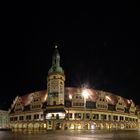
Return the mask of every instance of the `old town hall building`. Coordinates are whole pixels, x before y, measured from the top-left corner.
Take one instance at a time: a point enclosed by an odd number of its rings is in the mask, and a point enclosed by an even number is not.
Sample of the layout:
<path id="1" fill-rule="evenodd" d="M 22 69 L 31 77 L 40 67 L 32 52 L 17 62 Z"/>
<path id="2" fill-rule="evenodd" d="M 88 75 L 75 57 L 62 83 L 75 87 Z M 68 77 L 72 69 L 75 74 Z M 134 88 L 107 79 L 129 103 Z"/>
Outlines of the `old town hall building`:
<path id="1" fill-rule="evenodd" d="M 17 96 L 11 105 L 10 112 L 10 128 L 13 130 L 23 130 L 27 131 L 32 130 L 50 130 L 63 129 L 61 130 L 69 129 L 80 130 L 84 129 L 88 130 L 95 129 L 138 129 L 138 120 L 136 107 L 134 103 L 131 99 L 127 99 L 117 95 L 107 92 L 94 89 L 90 89 L 69 87 L 65 87 L 65 75 L 64 71 L 60 65 L 60 54 L 56 45 L 54 51 L 52 58 L 52 65 L 48 72 L 47 81 L 47 90 L 39 91 L 27 94 L 23 96 Z"/>

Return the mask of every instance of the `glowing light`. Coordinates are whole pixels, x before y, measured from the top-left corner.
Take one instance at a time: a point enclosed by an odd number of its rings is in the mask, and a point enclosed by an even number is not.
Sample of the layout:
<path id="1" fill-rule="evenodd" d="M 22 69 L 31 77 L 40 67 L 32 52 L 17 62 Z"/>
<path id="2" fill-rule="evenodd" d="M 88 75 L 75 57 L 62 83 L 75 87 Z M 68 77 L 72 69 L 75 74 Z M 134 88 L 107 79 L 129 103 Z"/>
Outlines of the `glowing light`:
<path id="1" fill-rule="evenodd" d="M 46 102 L 47 98 L 47 93 L 44 99 Z"/>
<path id="2" fill-rule="evenodd" d="M 82 92 L 82 96 L 86 99 L 87 99 L 89 94 L 87 90 L 85 88 Z"/>
<path id="3" fill-rule="evenodd" d="M 95 125 L 91 125 L 91 129 L 95 129 Z"/>
<path id="4" fill-rule="evenodd" d="M 126 100 L 128 101 L 128 104 L 132 103 L 129 101 L 131 100 Z"/>
<path id="5" fill-rule="evenodd" d="M 79 123 L 78 128 L 79 129 L 81 129 L 81 125 Z"/>
<path id="6" fill-rule="evenodd" d="M 46 128 L 46 124 L 44 122 L 44 128 Z"/>
<path id="7" fill-rule="evenodd" d="M 56 113 L 59 114 L 60 117 L 64 117 L 66 115 L 63 113 Z"/>
<path id="8" fill-rule="evenodd" d="M 124 129 L 124 125 L 122 123 L 121 125 L 121 129 Z"/>
<path id="9" fill-rule="evenodd" d="M 50 117 L 53 115 L 50 113 L 48 113 L 47 116 Z"/>
<path id="10" fill-rule="evenodd" d="M 74 124 L 71 124 L 70 129 L 74 129 Z"/>
<path id="11" fill-rule="evenodd" d="M 106 99 L 110 101 L 111 101 L 111 98 L 108 96 L 106 96 Z"/>
<path id="12" fill-rule="evenodd" d="M 69 99 L 71 100 L 72 99 L 72 95 L 70 93 L 69 95 Z"/>

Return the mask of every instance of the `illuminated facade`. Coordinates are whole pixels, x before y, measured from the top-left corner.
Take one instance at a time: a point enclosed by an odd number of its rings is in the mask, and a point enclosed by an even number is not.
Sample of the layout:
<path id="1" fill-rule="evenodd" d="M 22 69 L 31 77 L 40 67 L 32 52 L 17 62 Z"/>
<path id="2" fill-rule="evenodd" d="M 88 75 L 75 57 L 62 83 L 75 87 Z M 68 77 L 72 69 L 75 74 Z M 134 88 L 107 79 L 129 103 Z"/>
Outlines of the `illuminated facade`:
<path id="1" fill-rule="evenodd" d="M 52 66 L 48 72 L 47 81 L 47 90 L 40 91 L 32 93 L 19 97 L 17 96 L 13 102 L 10 109 L 10 127 L 14 130 L 53 130 L 60 129 L 64 130 L 69 129 L 80 130 L 84 129 L 88 130 L 97 129 L 138 129 L 139 125 L 138 124 L 138 117 L 136 108 L 134 102 L 125 98 L 116 95 L 108 92 L 93 89 L 89 89 L 69 87 L 65 87 L 65 76 L 64 71 L 60 65 L 60 56 L 56 45 L 52 58 Z"/>
<path id="2" fill-rule="evenodd" d="M 0 110 L 0 130 L 3 129 L 8 129 L 9 127 L 9 116 L 8 111 L 2 110 Z"/>

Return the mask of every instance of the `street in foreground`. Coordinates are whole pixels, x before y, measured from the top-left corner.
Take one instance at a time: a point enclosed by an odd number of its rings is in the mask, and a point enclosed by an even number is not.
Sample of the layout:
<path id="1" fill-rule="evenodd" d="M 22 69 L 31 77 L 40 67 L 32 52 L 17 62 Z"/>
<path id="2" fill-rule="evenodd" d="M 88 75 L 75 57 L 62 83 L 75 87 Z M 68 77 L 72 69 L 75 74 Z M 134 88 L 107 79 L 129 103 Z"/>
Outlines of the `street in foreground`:
<path id="1" fill-rule="evenodd" d="M 105 140 L 103 139 L 110 140 L 140 140 L 140 131 L 133 130 L 129 131 L 128 130 L 126 131 L 93 131 L 89 131 L 85 132 L 81 131 L 58 131 L 40 132 L 18 132 L 4 131 L 0 131 L 0 140 Z"/>

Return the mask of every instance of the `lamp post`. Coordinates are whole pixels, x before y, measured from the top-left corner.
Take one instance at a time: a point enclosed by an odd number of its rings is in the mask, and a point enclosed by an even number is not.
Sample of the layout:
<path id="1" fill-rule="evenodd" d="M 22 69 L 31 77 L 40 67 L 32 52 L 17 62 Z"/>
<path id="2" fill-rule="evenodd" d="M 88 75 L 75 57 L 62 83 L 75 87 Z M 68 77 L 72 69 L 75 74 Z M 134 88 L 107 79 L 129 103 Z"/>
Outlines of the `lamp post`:
<path id="1" fill-rule="evenodd" d="M 88 97 L 88 93 L 86 89 L 85 88 L 82 92 L 82 95 L 84 99 L 84 126 L 85 128 L 86 115 L 86 100 Z"/>
<path id="2" fill-rule="evenodd" d="M 68 121 L 69 119 L 69 111 L 70 103 L 69 101 L 68 108 Z M 70 95 L 69 93 L 69 99 L 71 102 L 72 97 L 71 93 Z"/>

